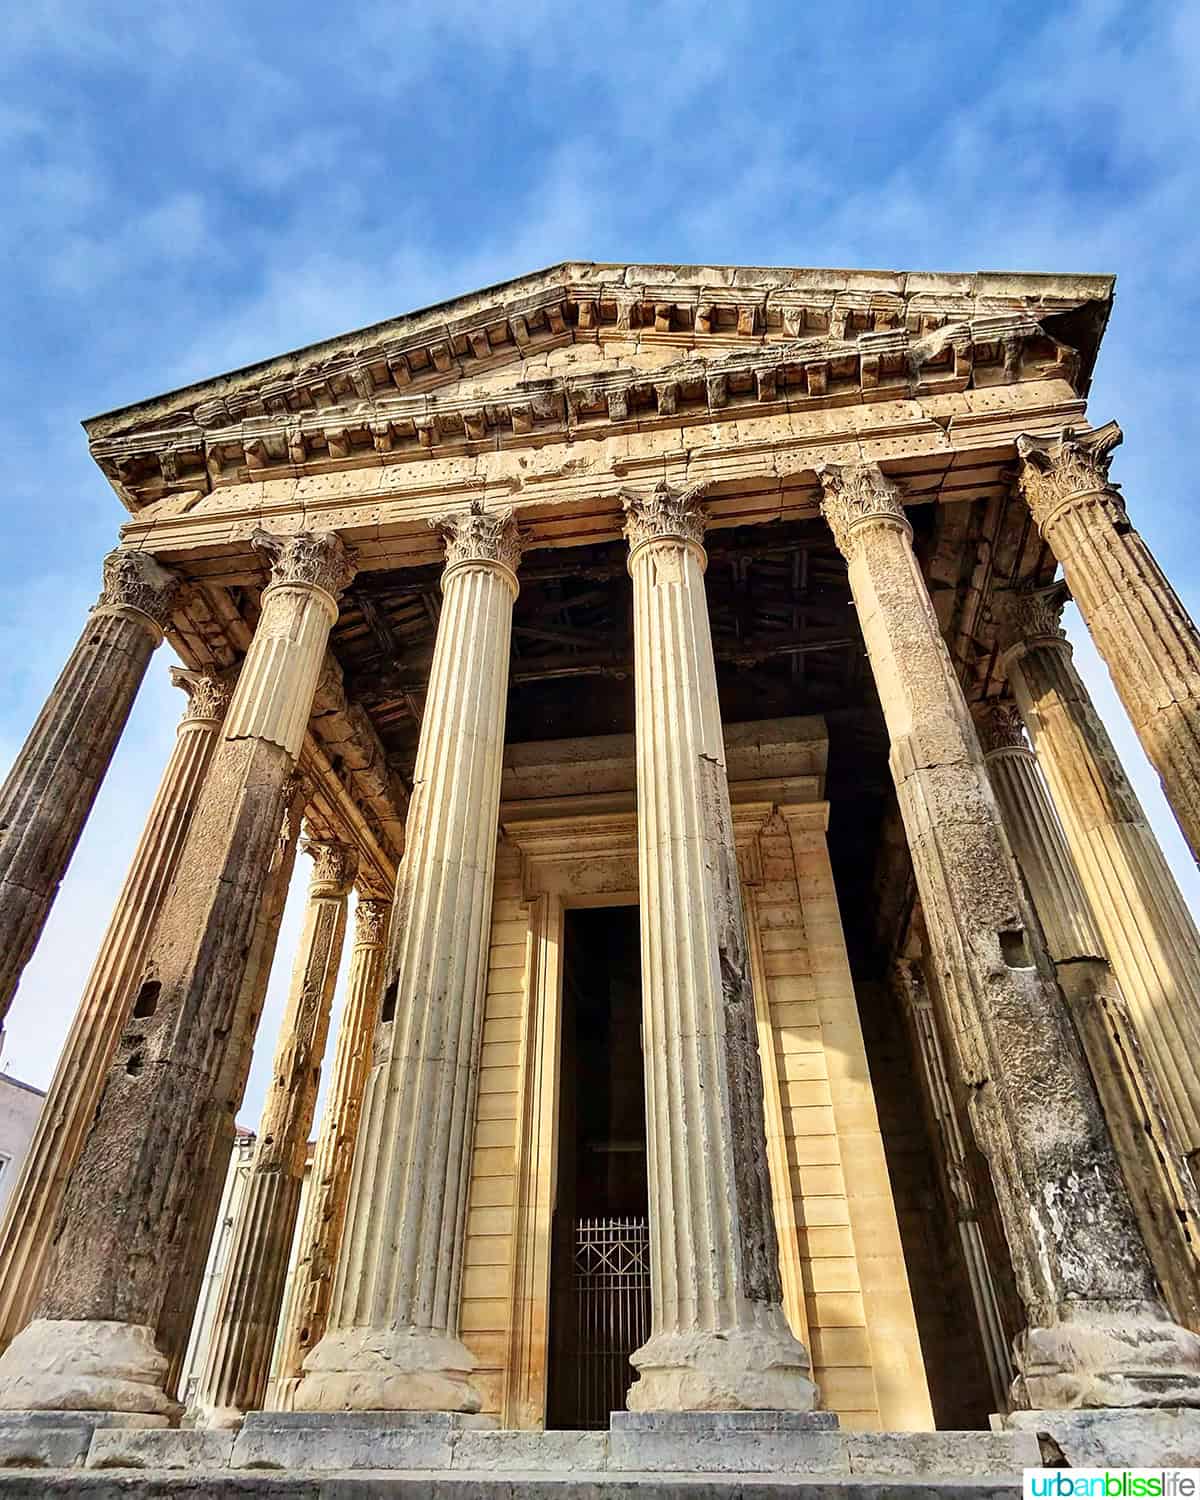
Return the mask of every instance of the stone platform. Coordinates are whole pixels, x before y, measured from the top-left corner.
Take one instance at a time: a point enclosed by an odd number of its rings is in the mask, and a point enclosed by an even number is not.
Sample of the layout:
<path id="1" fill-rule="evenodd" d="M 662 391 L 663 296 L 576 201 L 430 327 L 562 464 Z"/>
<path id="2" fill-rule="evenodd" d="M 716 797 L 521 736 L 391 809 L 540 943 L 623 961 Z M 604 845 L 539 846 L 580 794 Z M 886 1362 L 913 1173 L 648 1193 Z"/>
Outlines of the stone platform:
<path id="1" fill-rule="evenodd" d="M 30 1441 L 14 1439 L 15 1421 L 0 1436 L 0 1500 L 49 1495 L 108 1497 L 262 1496 L 264 1500 L 346 1500 L 360 1496 L 443 1496 L 450 1500 L 515 1500 L 520 1497 L 637 1496 L 649 1500 L 679 1496 L 716 1500 L 752 1492 L 757 1496 L 911 1497 L 934 1490 L 948 1500 L 980 1500 L 1019 1494 L 1021 1469 L 1041 1464 L 1035 1432 L 844 1433 L 830 1413 L 614 1413 L 610 1431 L 520 1431 L 495 1429 L 488 1419 L 451 1414 L 363 1413 L 311 1414 L 251 1413 L 239 1432 L 98 1427 L 82 1442 L 86 1419 L 61 1422 L 59 1439 L 44 1416 L 28 1426 L 42 1444 L 40 1465 Z"/>

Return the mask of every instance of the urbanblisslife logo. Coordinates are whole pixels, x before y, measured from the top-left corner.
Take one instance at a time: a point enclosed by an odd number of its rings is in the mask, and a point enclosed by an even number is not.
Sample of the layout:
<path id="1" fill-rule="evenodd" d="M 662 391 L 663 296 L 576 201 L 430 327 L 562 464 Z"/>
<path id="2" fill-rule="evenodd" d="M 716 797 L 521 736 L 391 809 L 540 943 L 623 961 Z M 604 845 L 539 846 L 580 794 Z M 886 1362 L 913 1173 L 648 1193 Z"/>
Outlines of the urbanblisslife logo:
<path id="1" fill-rule="evenodd" d="M 1024 1470 L 1024 1499 L 1051 1500 L 1134 1500 L 1142 1500 L 1146 1497 L 1200 1497 L 1200 1469 L 1080 1469 L 1028 1469 Z"/>

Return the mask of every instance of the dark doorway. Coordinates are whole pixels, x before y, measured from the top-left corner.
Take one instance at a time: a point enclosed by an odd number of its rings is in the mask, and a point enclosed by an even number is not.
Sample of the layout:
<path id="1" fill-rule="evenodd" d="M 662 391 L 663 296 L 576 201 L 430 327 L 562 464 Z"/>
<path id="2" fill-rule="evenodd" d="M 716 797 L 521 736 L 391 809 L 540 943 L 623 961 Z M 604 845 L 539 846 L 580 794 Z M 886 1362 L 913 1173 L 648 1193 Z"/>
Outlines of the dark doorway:
<path id="1" fill-rule="evenodd" d="M 649 1332 L 649 1270 L 644 1083 L 641 1043 L 641 999 L 638 910 L 635 906 L 571 910 L 565 913 L 557 1188 L 553 1235 L 547 1426 L 559 1428 L 607 1428 L 611 1410 L 623 1408 L 634 1373 L 627 1360 Z"/>

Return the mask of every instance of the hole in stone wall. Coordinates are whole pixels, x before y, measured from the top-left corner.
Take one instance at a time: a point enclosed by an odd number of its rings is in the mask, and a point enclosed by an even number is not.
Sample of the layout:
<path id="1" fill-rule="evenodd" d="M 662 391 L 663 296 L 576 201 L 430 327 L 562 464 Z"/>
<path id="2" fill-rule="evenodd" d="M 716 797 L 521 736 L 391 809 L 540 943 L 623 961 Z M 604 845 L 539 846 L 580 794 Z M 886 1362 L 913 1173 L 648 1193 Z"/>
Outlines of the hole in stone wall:
<path id="1" fill-rule="evenodd" d="M 150 980 L 143 983 L 136 996 L 132 1012 L 132 1016 L 136 1018 L 151 1018 L 155 1013 L 161 989 L 161 982 L 156 980 Z"/>
<path id="2" fill-rule="evenodd" d="M 394 1021 L 396 1011 L 398 992 L 398 976 L 389 983 L 384 992 L 381 1004 L 380 1019 L 381 1023 L 390 1023 Z"/>
<path id="3" fill-rule="evenodd" d="M 136 1077 L 141 1074 L 144 1064 L 144 1060 L 143 1055 L 139 1052 L 135 1052 L 129 1058 L 126 1063 L 126 1071 L 128 1075 Z"/>
<path id="4" fill-rule="evenodd" d="M 1003 960 L 1009 968 L 1031 968 L 1032 964 L 1024 928 L 1003 929 L 998 933 Z"/>

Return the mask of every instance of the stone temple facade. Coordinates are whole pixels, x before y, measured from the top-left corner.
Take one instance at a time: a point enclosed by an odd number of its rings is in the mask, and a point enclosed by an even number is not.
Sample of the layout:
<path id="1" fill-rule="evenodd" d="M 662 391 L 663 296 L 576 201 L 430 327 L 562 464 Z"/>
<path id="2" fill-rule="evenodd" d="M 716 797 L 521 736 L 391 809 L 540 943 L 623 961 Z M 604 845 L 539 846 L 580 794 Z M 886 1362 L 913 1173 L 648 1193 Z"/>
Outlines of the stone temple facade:
<path id="1" fill-rule="evenodd" d="M 1114 292 L 1107 276 L 899 273 L 568 263 L 88 421 L 92 453 L 128 513 L 96 604 L 0 795 L 0 1016 L 10 1007 L 155 648 L 167 638 L 186 705 L 177 737 L 0 1234 L 0 1456 L 7 1464 L 475 1470 L 990 1475 L 1045 1460 L 1200 1463 L 1200 937 L 1072 660 L 1059 615 L 1075 600 L 1192 848 L 1200 855 L 1200 639 L 1109 475 L 1120 427 L 1089 421 L 1085 397 Z M 178 1388 L 296 852 L 311 857 L 305 926 L 199 1380 Z M 349 943 L 345 1019 L 330 1039 L 331 996 Z"/>

